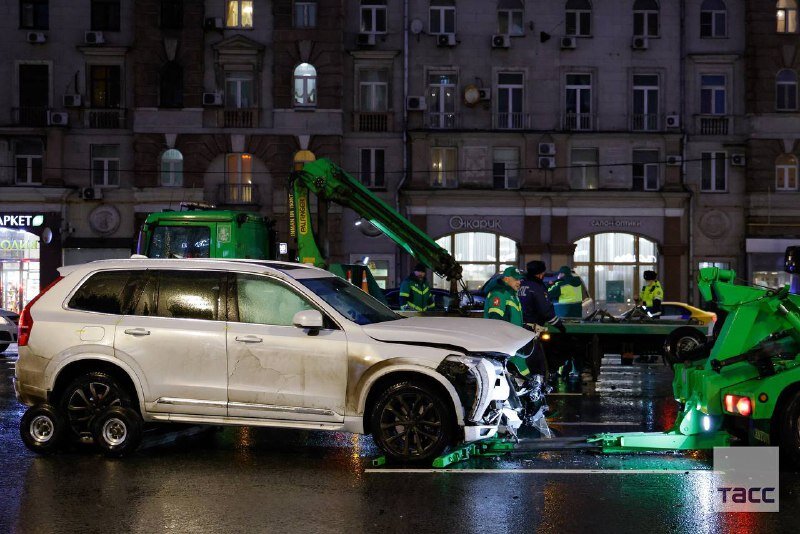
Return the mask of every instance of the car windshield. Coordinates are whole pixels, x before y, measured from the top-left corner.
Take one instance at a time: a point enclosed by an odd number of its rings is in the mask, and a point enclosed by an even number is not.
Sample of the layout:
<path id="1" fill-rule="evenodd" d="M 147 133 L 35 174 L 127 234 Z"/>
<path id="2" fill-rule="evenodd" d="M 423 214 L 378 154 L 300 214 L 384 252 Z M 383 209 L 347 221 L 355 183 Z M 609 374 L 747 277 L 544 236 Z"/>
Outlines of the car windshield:
<path id="1" fill-rule="evenodd" d="M 303 279 L 299 281 L 328 304 L 334 308 L 342 315 L 360 325 L 364 325 L 400 319 L 404 318 L 391 310 L 379 301 L 350 283 L 338 277 L 324 277 L 326 278 Z"/>

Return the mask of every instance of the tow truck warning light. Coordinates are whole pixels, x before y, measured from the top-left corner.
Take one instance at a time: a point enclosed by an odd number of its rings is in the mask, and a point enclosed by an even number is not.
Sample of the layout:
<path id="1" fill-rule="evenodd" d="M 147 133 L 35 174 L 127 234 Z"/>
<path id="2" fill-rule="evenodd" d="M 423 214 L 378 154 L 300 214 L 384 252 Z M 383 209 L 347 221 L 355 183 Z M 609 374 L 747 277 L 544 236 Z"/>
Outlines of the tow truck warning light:
<path id="1" fill-rule="evenodd" d="M 746 417 L 750 416 L 752 412 L 752 404 L 749 397 L 726 394 L 724 398 L 724 408 L 726 412 L 739 415 Z"/>

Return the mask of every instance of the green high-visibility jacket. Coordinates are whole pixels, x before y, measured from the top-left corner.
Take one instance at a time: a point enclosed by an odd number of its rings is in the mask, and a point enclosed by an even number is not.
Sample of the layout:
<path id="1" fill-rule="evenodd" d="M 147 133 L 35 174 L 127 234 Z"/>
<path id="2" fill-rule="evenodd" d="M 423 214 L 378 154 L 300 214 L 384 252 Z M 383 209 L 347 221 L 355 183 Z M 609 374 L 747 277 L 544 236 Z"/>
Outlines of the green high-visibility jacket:
<path id="1" fill-rule="evenodd" d="M 401 308 L 406 310 L 425 311 L 432 309 L 434 305 L 433 295 L 426 280 L 421 280 L 412 274 L 401 283 L 399 295 Z"/>
<path id="2" fill-rule="evenodd" d="M 504 320 L 518 326 L 523 327 L 523 316 L 521 304 L 516 291 L 510 287 L 499 278 L 487 288 L 487 295 L 484 306 L 483 318 Z M 526 377 L 530 375 L 530 370 L 527 365 L 525 358 L 518 356 L 513 356 L 510 360 L 517 368 L 522 375 Z"/>

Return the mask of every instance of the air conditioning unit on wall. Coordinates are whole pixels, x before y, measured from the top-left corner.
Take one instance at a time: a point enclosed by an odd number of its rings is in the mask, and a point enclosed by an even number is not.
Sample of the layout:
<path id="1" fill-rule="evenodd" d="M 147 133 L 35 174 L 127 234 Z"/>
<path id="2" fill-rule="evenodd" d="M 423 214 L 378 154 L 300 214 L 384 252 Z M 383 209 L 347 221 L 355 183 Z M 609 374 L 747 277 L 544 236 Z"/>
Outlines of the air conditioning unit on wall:
<path id="1" fill-rule="evenodd" d="M 487 101 L 491 100 L 491 89 L 489 88 L 479 88 L 478 90 L 479 96 L 479 100 L 482 101 Z"/>
<path id="2" fill-rule="evenodd" d="M 64 94 L 63 97 L 63 103 L 64 107 L 80 107 L 82 103 L 82 98 L 80 94 Z"/>
<path id="3" fill-rule="evenodd" d="M 419 96 L 407 96 L 406 109 L 409 111 L 424 111 L 426 108 L 426 102 L 425 97 Z"/>
<path id="4" fill-rule="evenodd" d="M 376 35 L 373 33 L 358 33 L 356 40 L 356 44 L 359 46 L 374 46 L 376 43 Z"/>
<path id="5" fill-rule="evenodd" d="M 666 164 L 669 166 L 680 166 L 682 162 L 682 157 L 679 155 L 667 155 L 666 160 Z"/>
<path id="6" fill-rule="evenodd" d="M 102 189 L 94 187 L 89 187 L 87 188 L 81 188 L 79 191 L 80 198 L 86 200 L 98 200 L 102 199 Z"/>
<path id="7" fill-rule="evenodd" d="M 67 112 L 59 112 L 47 111 L 47 121 L 48 125 L 55 126 L 67 126 L 69 118 Z"/>
<path id="8" fill-rule="evenodd" d="M 505 49 L 510 48 L 511 40 L 509 35 L 501 34 L 497 34 L 492 36 L 492 48 L 501 48 Z"/>
<path id="9" fill-rule="evenodd" d="M 746 159 L 745 154 L 737 153 L 736 154 L 732 154 L 730 158 L 731 164 L 731 165 L 736 166 L 745 166 L 746 164 Z"/>
<path id="10" fill-rule="evenodd" d="M 104 33 L 100 31 L 86 31 L 85 34 L 85 40 L 84 38 L 86 44 L 100 44 L 105 43 Z"/>
<path id="11" fill-rule="evenodd" d="M 574 37 L 563 37 L 561 40 L 561 48 L 564 49 L 575 49 L 577 45 L 577 39 Z"/>
<path id="12" fill-rule="evenodd" d="M 452 33 L 448 34 L 441 34 L 437 36 L 437 45 L 441 47 L 452 47 L 457 44 L 456 39 L 456 35 Z"/>
<path id="13" fill-rule="evenodd" d="M 221 106 L 223 103 L 222 93 L 203 93 L 203 106 Z"/>
<path id="14" fill-rule="evenodd" d="M 27 41 L 30 43 L 45 43 L 47 40 L 47 35 L 42 32 L 27 32 Z"/>
<path id="15" fill-rule="evenodd" d="M 539 169 L 553 169 L 555 166 L 555 157 L 549 156 L 540 156 L 538 159 L 538 165 Z"/>
<path id="16" fill-rule="evenodd" d="M 551 156 L 556 153 L 556 147 L 554 143 L 539 143 L 538 148 L 538 153 L 541 157 L 546 155 Z"/>
<path id="17" fill-rule="evenodd" d="M 676 114 L 666 115 L 666 127 L 673 129 L 680 128 L 680 116 Z"/>
<path id="18" fill-rule="evenodd" d="M 633 49 L 638 50 L 644 50 L 648 49 L 649 45 L 648 38 L 646 37 L 636 36 L 632 38 L 632 43 L 631 45 Z"/>

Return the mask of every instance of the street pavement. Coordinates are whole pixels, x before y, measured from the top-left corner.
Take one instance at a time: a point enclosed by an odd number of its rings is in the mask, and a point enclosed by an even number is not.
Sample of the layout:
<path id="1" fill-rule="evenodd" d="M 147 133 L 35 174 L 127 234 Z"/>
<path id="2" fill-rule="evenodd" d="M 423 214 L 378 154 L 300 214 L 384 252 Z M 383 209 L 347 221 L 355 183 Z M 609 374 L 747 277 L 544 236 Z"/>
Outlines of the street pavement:
<path id="1" fill-rule="evenodd" d="M 372 467 L 372 460 L 380 455 L 370 437 L 339 433 L 274 430 L 250 427 L 203 430 L 193 427 L 164 427 L 149 431 L 142 450 L 122 460 L 107 459 L 89 449 L 76 450 L 39 458 L 24 447 L 18 435 L 18 421 L 25 409 L 14 398 L 11 380 L 17 350 L 14 345 L 0 357 L 0 533 L 121 532 L 237 533 L 272 532 L 460 532 L 546 532 L 649 532 L 797 532 L 800 521 L 800 475 L 786 470 L 780 474 L 780 513 L 714 514 L 711 504 L 716 482 L 709 453 L 603 455 L 593 451 L 568 449 L 538 450 L 496 458 L 474 458 L 443 471 L 392 466 Z M 599 393 L 589 383 L 581 393 L 564 389 L 550 397 L 551 426 L 560 438 L 577 437 L 608 431 L 659 431 L 670 427 L 678 409 L 669 394 L 670 370 L 659 364 L 635 365 L 635 378 L 628 373 L 607 373 Z M 523 432 L 527 445 L 541 443 Z"/>

